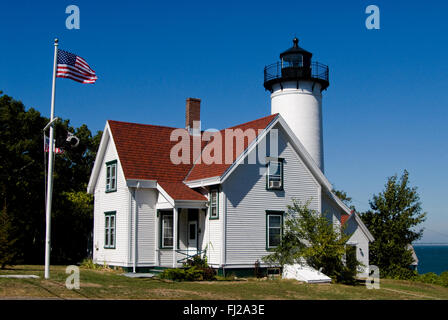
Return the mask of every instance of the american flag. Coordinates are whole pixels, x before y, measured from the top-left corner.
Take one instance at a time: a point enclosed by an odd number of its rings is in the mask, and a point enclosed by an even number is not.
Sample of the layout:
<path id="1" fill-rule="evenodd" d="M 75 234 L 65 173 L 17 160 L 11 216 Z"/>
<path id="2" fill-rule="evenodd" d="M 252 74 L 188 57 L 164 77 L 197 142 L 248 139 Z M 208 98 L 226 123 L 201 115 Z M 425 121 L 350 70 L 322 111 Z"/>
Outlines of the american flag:
<path id="1" fill-rule="evenodd" d="M 81 83 L 94 83 L 97 79 L 96 73 L 90 67 L 84 59 L 76 55 L 66 51 L 58 49 L 57 58 L 57 70 L 56 77 L 68 78 Z"/>
<path id="2" fill-rule="evenodd" d="M 65 151 L 61 148 L 58 148 L 54 145 L 56 145 L 56 141 L 54 138 L 53 142 L 54 141 L 53 145 L 55 154 L 63 154 L 64 152 Z M 49 152 L 49 137 L 45 136 L 44 145 L 44 151 L 45 153 Z"/>

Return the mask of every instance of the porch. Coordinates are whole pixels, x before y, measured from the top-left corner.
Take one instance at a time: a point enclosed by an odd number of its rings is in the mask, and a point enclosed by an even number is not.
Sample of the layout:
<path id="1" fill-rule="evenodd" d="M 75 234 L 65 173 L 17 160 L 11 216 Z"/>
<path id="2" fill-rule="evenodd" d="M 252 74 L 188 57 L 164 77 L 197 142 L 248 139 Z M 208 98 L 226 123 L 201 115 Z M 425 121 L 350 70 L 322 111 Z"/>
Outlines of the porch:
<path id="1" fill-rule="evenodd" d="M 206 210 L 195 208 L 175 208 L 168 209 L 157 209 L 157 223 L 158 241 L 156 251 L 156 266 L 174 268 L 181 267 L 187 260 L 195 255 L 199 255 L 203 256 L 205 247 L 203 230 L 205 229 Z"/>

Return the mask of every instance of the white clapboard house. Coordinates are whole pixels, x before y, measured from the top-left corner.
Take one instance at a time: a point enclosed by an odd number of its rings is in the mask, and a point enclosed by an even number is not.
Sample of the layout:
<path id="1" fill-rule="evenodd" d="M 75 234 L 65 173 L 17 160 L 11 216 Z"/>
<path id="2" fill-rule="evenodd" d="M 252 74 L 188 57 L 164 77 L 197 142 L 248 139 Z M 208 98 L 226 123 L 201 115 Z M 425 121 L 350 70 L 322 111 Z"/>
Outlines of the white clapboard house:
<path id="1" fill-rule="evenodd" d="M 271 92 L 271 115 L 213 133 L 213 138 L 209 140 L 210 132 L 200 130 L 197 124 L 200 119 L 200 99 L 187 98 L 185 129 L 107 120 L 87 191 L 94 195 L 94 221 L 93 258 L 96 263 L 117 266 L 136 272 L 153 268 L 178 267 L 191 255 L 206 252 L 209 265 L 221 271 L 235 273 L 253 270 L 255 263 L 270 252 L 280 242 L 286 208 L 295 199 L 326 215 L 335 225 L 348 224 L 346 230 L 352 234 L 349 244 L 356 248 L 356 257 L 367 267 L 369 263 L 369 243 L 374 239 L 359 217 L 332 193 L 332 186 L 324 175 L 322 131 L 322 91 L 328 87 L 328 67 L 311 61 L 311 54 L 298 46 L 298 40 L 294 38 L 294 46 L 280 55 L 281 61 L 265 68 L 265 88 Z M 236 135 L 228 137 L 229 132 Z"/>

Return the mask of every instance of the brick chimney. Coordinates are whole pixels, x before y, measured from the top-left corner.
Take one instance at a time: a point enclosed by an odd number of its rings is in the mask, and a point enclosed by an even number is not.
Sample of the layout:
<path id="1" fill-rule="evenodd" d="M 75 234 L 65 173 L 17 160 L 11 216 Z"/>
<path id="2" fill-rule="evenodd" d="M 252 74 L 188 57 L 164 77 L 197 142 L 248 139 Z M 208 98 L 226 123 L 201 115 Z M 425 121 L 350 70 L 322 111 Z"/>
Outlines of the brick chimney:
<path id="1" fill-rule="evenodd" d="M 185 123 L 186 129 L 188 129 L 192 134 L 195 128 L 200 130 L 200 106 L 201 100 L 196 98 L 188 98 L 186 101 L 186 125 Z"/>

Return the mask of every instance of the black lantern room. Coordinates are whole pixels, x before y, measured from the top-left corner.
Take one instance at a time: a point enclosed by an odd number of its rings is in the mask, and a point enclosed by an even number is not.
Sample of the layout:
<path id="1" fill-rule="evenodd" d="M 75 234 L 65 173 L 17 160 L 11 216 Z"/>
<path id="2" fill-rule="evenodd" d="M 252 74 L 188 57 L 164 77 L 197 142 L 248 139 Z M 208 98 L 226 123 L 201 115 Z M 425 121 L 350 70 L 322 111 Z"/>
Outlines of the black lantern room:
<path id="1" fill-rule="evenodd" d="M 299 40 L 295 37 L 293 40 L 293 46 L 280 54 L 280 62 L 279 62 L 266 66 L 264 70 L 264 85 L 265 89 L 273 92 L 273 84 L 279 84 L 282 89 L 282 83 L 288 81 L 296 81 L 298 89 L 300 80 L 305 80 L 317 82 L 321 84 L 321 90 L 325 90 L 329 85 L 329 73 L 328 66 L 315 62 L 311 62 L 312 54 L 299 46 Z"/>

